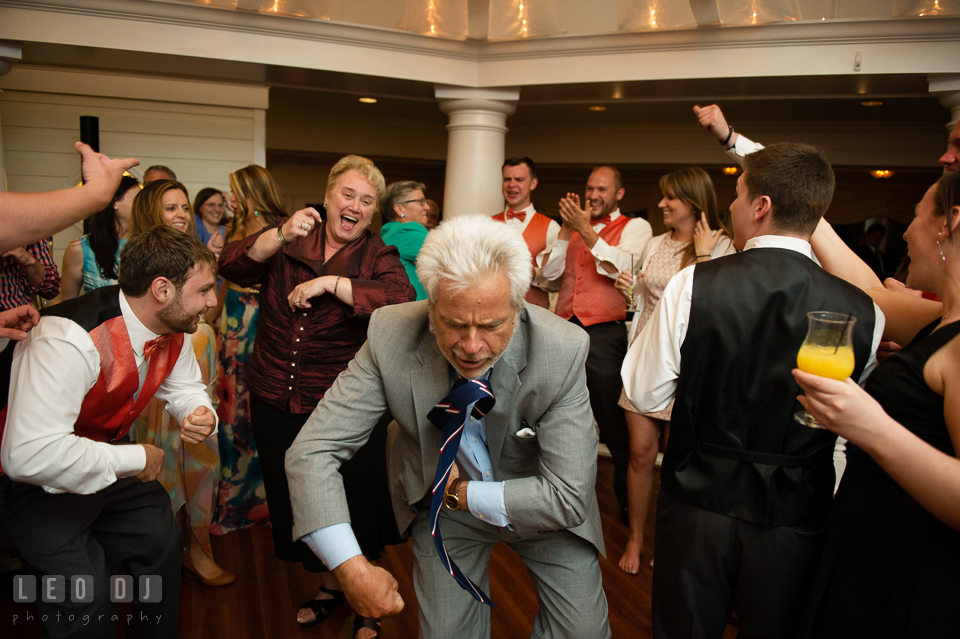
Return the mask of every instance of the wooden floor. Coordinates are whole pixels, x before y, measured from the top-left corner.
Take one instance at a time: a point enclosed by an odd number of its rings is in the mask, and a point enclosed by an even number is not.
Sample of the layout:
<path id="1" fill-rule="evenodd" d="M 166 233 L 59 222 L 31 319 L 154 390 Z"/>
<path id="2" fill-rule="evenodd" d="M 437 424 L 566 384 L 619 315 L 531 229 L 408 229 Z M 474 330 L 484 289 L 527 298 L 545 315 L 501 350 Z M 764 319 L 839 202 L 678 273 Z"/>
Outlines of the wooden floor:
<path id="1" fill-rule="evenodd" d="M 295 621 L 296 610 L 316 593 L 319 580 L 299 566 L 279 561 L 273 557 L 271 531 L 261 526 L 213 538 L 214 554 L 220 564 L 238 576 L 234 585 L 222 588 L 207 588 L 193 581 L 183 580 L 178 635 L 181 639 L 301 637 L 313 639 L 351 639 L 353 615 L 348 606 L 342 606 L 324 623 L 309 629 L 301 629 Z M 659 488 L 659 472 L 655 477 L 653 498 L 645 529 L 646 553 L 642 559 L 640 572 L 634 577 L 616 567 L 627 539 L 627 529 L 620 523 L 618 508 L 611 488 L 612 464 L 607 458 L 599 461 L 597 489 L 607 553 L 601 564 L 613 638 L 651 638 L 651 592 L 652 570 L 648 565 L 653 551 L 656 494 Z M 518 556 L 506 547 L 500 546 L 494 551 L 491 566 L 491 596 L 497 605 L 492 611 L 492 638 L 497 639 L 529 637 L 537 607 L 533 584 Z M 401 614 L 383 620 L 383 639 L 413 638 L 417 636 L 417 605 L 412 582 L 412 553 L 408 544 L 388 548 L 379 563 L 396 577 L 406 606 Z M 30 610 L 36 615 L 35 607 L 12 604 L 10 582 L 5 578 L 0 597 L 0 638 L 41 637 L 38 622 L 12 624 L 13 615 L 19 614 L 22 621 Z M 736 638 L 736 626 L 729 626 L 723 639 Z"/>

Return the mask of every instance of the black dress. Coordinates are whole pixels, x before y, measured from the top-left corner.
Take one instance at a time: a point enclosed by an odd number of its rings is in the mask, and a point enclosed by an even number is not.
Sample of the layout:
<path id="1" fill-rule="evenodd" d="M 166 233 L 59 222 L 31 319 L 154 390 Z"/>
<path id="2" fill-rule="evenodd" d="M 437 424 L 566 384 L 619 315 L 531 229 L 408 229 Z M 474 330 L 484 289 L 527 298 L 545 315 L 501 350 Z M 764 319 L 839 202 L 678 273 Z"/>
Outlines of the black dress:
<path id="1" fill-rule="evenodd" d="M 857 449 L 850 457 L 833 506 L 824 553 L 818 568 L 800 635 L 804 637 L 932 638 L 960 637 L 960 534 L 939 521 L 902 489 L 867 453 Z M 868 379 L 866 389 L 892 418 L 937 449 L 956 456 L 944 419 L 943 398 L 928 387 L 922 374 L 925 363 L 935 353 L 960 333 L 960 321 L 931 332 L 939 320 L 922 330 L 908 347 L 888 358 Z"/>

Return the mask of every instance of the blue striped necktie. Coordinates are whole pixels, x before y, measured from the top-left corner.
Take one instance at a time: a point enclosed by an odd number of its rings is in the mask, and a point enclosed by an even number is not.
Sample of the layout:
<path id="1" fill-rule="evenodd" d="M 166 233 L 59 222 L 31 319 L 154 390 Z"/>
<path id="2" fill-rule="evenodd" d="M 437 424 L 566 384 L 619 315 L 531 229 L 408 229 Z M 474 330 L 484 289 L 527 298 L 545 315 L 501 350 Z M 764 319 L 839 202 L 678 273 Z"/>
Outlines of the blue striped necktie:
<path id="1" fill-rule="evenodd" d="M 439 530 L 438 519 L 450 471 L 458 452 L 466 416 L 466 408 L 474 403 L 472 413 L 473 419 L 480 419 L 494 407 L 495 399 L 488 381 L 480 379 L 468 379 L 459 377 L 449 394 L 440 401 L 428 414 L 428 418 L 442 433 L 440 456 L 432 489 L 431 510 L 431 533 L 440 558 L 449 573 L 466 590 L 480 602 L 494 607 L 492 601 L 473 581 L 469 579 L 448 555 Z"/>

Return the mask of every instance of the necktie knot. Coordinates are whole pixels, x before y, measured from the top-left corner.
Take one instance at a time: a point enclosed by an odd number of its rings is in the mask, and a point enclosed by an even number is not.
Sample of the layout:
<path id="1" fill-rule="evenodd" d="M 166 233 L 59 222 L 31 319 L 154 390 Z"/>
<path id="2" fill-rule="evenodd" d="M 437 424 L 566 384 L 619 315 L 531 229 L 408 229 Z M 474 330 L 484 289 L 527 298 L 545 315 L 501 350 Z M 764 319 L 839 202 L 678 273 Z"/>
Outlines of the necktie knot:
<path id="1" fill-rule="evenodd" d="M 171 338 L 171 334 L 163 334 L 154 339 L 148 340 L 144 345 L 144 358 L 148 360 L 159 350 L 167 344 Z"/>
<path id="2" fill-rule="evenodd" d="M 510 219 L 515 218 L 522 222 L 524 221 L 526 216 L 526 212 L 524 211 L 517 212 L 512 209 L 507 209 L 506 214 L 506 219 Z"/>

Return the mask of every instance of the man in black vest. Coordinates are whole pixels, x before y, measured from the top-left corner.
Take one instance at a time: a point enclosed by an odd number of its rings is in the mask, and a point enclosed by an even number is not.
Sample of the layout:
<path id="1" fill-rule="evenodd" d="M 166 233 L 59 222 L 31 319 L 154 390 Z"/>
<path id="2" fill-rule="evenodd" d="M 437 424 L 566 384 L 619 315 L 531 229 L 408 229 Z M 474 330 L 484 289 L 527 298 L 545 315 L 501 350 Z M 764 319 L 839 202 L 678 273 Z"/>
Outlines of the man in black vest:
<path id="1" fill-rule="evenodd" d="M 799 390 L 790 373 L 808 328 L 807 312 L 821 310 L 849 313 L 858 320 L 854 332 L 855 380 L 872 368 L 884 317 L 865 293 L 822 270 L 813 260 L 809 238 L 833 198 L 834 172 L 820 150 L 803 144 L 775 144 L 747 156 L 731 210 L 737 253 L 683 270 L 669 283 L 653 316 L 630 350 L 621 370 L 629 399 L 642 412 L 661 410 L 675 397 L 669 445 L 663 462 L 657 511 L 653 611 L 654 637 L 722 637 L 731 610 L 737 610 L 742 636 L 789 637 L 799 617 L 821 549 L 835 478 L 833 458 L 835 435 L 794 422 Z"/>

